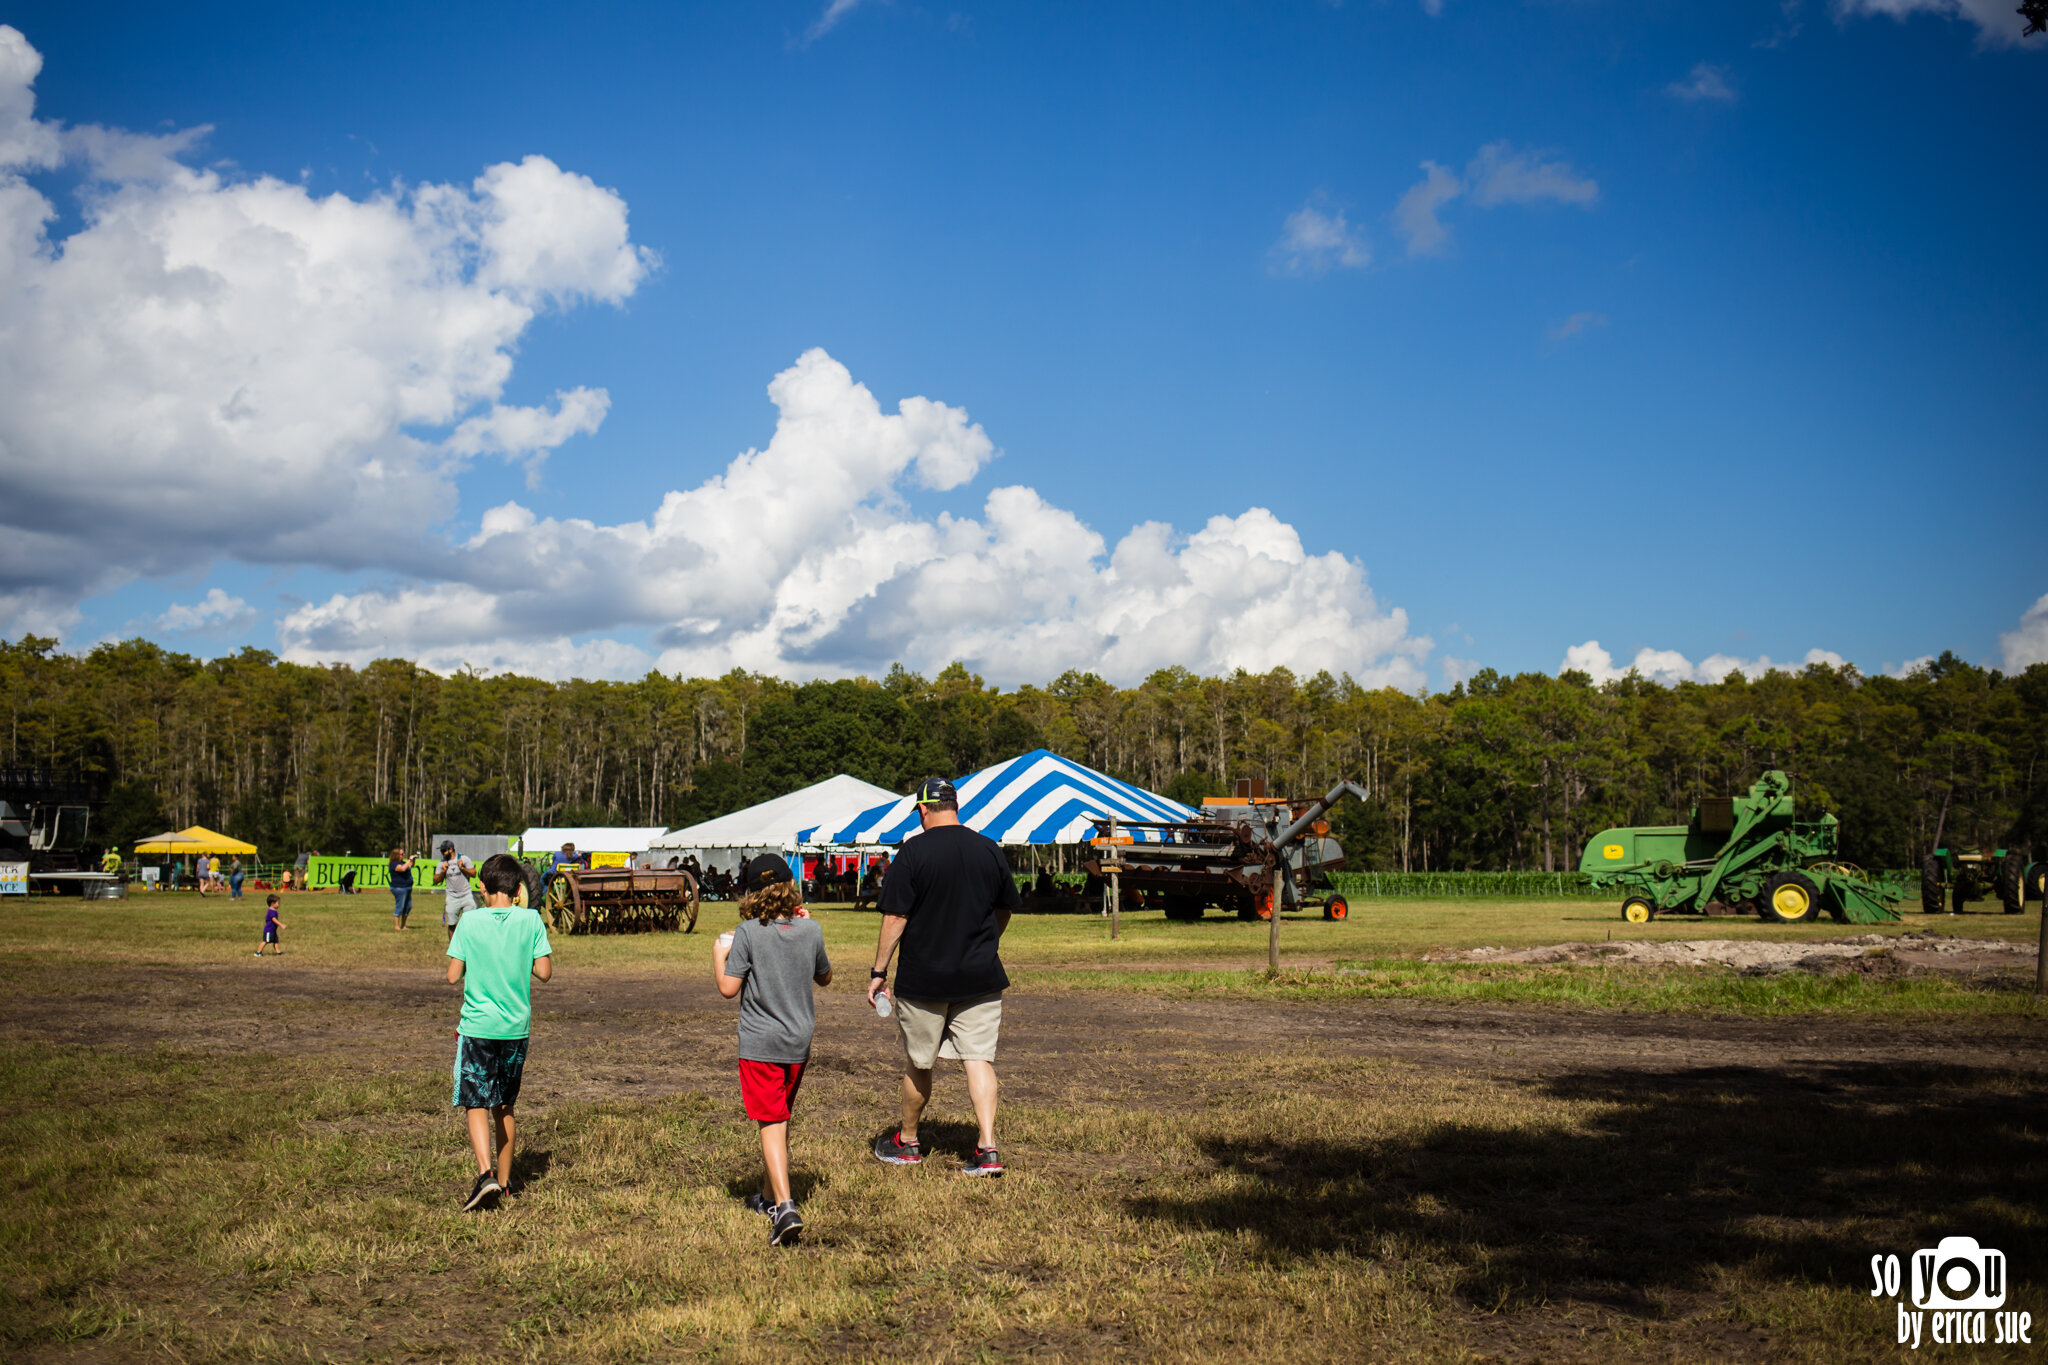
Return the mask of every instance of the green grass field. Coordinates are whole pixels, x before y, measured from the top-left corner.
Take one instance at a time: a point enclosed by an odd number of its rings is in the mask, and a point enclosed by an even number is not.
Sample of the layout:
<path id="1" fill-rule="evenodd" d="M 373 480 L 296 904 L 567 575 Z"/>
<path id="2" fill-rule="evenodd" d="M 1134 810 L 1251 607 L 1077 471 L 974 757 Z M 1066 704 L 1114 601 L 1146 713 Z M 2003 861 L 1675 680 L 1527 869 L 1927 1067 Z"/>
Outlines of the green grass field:
<path id="1" fill-rule="evenodd" d="M 1894 1358 L 1892 1303 L 1869 1296 L 1868 1257 L 1961 1229 L 2008 1253 L 2015 1305 L 2048 1319 L 2048 1111 L 2041 1100 L 2045 1029 L 2022 991 L 1970 984 L 1639 969 L 1422 963 L 1429 949 L 1666 937 L 1831 938 L 1849 929 L 1722 920 L 1631 926 L 1585 903 L 1403 902 L 1357 905 L 1349 922 L 1283 922 L 1284 973 L 1264 976 L 1266 925 L 1129 916 L 1116 944 L 1098 917 L 1019 917 L 1004 944 L 1015 981 L 1003 1063 L 1006 1179 L 992 1183 L 878 1165 L 866 1146 L 891 1113 L 894 1034 L 857 1003 L 875 915 L 819 911 L 843 980 L 820 996 L 820 1039 L 794 1139 L 796 1185 L 812 1230 L 798 1250 L 776 1253 L 738 1199 L 758 1177 L 758 1148 L 731 1084 L 732 1012 L 708 987 L 710 934 L 733 922 L 731 905 L 708 904 L 697 934 L 559 939 L 521 1112 L 520 1193 L 484 1217 L 455 1209 L 471 1168 L 446 1091 L 453 994 L 437 983 L 443 935 L 427 908 L 394 934 L 385 897 L 306 895 L 287 902 L 284 959 L 252 961 L 262 900 L 17 901 L 0 923 L 12 971 L 0 1031 L 0 1353 L 21 1360 L 867 1361 L 1118 1360 L 1840 1360 Z M 971 1138 L 956 1070 L 944 1069 L 925 1131 L 951 1161 Z M 2038 920 L 1987 915 L 1937 921 L 1943 932 L 2024 938 Z"/>
<path id="2" fill-rule="evenodd" d="M 1269 925 L 1211 915 L 1194 924 L 1169 922 L 1158 911 L 1126 914 L 1113 941 L 1107 921 L 1095 915 L 1019 915 L 1004 938 L 1003 956 L 1018 981 L 1040 988 L 1190 995 L 1222 992 L 1264 998 L 1412 998 L 1763 1014 L 1809 1011 L 2024 1013 L 2036 1008 L 2028 992 L 1929 978 L 1748 979 L 1725 969 L 1422 962 L 1423 953 L 1483 946 L 1516 948 L 1570 942 L 1730 939 L 1797 943 L 1867 933 L 1898 935 L 1928 932 L 2033 943 L 2039 933 L 2039 912 L 1927 917 L 1910 901 L 1899 924 L 1877 926 L 1767 924 L 1753 917 L 1673 918 L 1627 925 L 1612 908 L 1579 901 L 1470 900 L 1437 901 L 1397 898 L 1356 904 L 1346 921 L 1282 917 L 1280 977 L 1265 973 Z M 237 947 L 255 947 L 263 901 L 164 893 L 116 903 L 34 898 L 0 921 L 0 945 L 17 960 L 58 967 L 99 960 L 170 965 L 229 960 Z M 438 899 L 425 898 L 406 933 L 393 932 L 387 896 L 311 893 L 288 898 L 283 910 L 287 955 L 302 964 L 352 968 L 434 967 L 443 952 Z M 737 921 L 731 902 L 707 902 L 695 933 L 560 938 L 559 965 L 668 970 L 708 961 L 710 937 Z M 821 907 L 815 911 L 835 960 L 856 963 L 873 950 L 875 913 Z"/>

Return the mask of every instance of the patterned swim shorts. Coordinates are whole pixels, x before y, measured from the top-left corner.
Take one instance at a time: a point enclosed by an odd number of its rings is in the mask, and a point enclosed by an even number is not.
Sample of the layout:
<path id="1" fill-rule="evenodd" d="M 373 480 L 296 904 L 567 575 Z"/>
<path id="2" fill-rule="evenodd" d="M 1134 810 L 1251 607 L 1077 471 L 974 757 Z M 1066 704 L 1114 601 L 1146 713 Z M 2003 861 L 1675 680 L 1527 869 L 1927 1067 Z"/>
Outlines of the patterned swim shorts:
<path id="1" fill-rule="evenodd" d="M 461 1108 L 512 1108 L 518 1099 L 529 1039 L 488 1039 L 458 1035 L 454 1074 L 453 1106 Z"/>

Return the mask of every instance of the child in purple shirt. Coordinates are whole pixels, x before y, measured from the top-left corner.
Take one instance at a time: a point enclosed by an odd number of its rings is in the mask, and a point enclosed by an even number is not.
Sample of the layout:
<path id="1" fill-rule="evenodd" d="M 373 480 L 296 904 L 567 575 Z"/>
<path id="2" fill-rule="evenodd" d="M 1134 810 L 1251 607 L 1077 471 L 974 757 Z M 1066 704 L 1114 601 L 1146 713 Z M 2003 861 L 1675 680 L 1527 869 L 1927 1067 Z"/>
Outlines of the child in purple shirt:
<path id="1" fill-rule="evenodd" d="M 253 956 L 264 956 L 264 947 L 269 946 L 275 955 L 281 955 L 282 951 L 279 941 L 279 931 L 283 926 L 279 917 L 280 895 L 273 893 L 267 897 L 265 918 L 262 933 L 262 940 Z"/>

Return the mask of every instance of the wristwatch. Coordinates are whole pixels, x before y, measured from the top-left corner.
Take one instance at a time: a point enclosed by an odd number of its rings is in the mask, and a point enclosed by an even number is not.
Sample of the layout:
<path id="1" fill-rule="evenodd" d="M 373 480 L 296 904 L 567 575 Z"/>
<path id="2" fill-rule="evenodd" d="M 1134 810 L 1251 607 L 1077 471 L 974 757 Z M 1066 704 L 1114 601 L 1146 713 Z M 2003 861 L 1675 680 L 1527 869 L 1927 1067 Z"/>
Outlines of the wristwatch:
<path id="1" fill-rule="evenodd" d="M 871 980 L 877 980 L 886 979 L 887 975 L 886 969 L 877 970 L 871 968 Z"/>

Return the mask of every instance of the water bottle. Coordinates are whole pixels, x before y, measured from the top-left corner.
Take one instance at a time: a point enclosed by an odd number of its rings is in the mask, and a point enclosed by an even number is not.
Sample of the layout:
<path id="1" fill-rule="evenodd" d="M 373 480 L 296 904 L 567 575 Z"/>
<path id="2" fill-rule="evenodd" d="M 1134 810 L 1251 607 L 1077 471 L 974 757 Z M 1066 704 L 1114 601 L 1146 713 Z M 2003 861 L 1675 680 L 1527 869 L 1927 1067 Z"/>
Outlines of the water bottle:
<path id="1" fill-rule="evenodd" d="M 886 987 L 877 993 L 873 1000 L 878 1017 L 885 1019 L 891 1017 L 893 1010 L 892 1002 Z"/>

